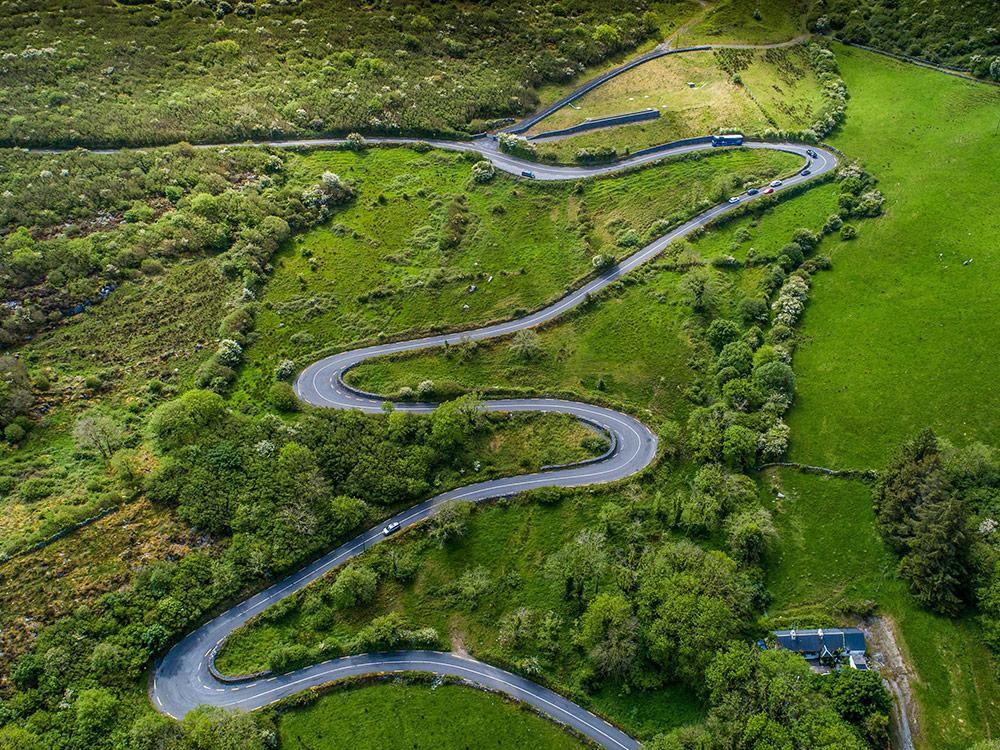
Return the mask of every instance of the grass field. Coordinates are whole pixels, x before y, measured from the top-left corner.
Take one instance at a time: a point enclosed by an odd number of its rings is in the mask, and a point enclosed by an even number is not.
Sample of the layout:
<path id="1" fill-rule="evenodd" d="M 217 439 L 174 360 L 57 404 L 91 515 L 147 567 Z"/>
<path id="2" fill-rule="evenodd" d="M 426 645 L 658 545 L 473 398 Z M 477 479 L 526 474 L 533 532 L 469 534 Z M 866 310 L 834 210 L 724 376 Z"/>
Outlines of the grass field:
<path id="1" fill-rule="evenodd" d="M 995 176 L 1000 168 L 1000 142 L 994 132 L 1000 115 L 1000 90 L 847 48 L 837 47 L 841 71 L 851 93 L 849 116 L 832 143 L 864 162 L 879 178 L 886 200 L 886 215 L 865 224 L 854 243 L 825 248 L 834 258 L 834 271 L 816 279 L 794 364 L 800 393 L 790 416 L 792 459 L 832 466 L 881 467 L 899 443 L 927 425 L 960 445 L 976 439 L 996 443 L 1000 437 L 995 416 L 1000 405 L 992 374 L 1000 363 L 995 346 L 984 332 L 997 328 L 996 279 L 991 270 L 1000 258 L 1000 216 L 995 209 Z M 777 610 L 829 610 L 841 601 L 871 598 L 895 621 L 918 679 L 916 688 L 926 748 L 961 748 L 1000 731 L 1000 686 L 975 622 L 946 620 L 919 609 L 895 575 L 895 560 L 874 534 L 870 492 L 858 485 L 786 477 L 802 499 L 780 515 L 783 556 L 770 577 Z"/>
<path id="2" fill-rule="evenodd" d="M 808 128 L 823 105 L 823 99 L 803 47 L 756 51 L 717 50 L 685 53 L 658 58 L 633 69 L 591 92 L 537 124 L 530 132 L 536 133 L 568 127 L 588 119 L 652 108 L 660 110 L 659 118 L 646 122 L 539 143 L 545 151 L 555 152 L 564 160 L 571 160 L 578 148 L 613 145 L 621 152 L 684 138 L 718 132 L 723 129 L 736 129 L 748 134 L 760 133 L 767 129 L 794 130 Z M 733 70 L 738 70 L 739 84 L 732 79 Z"/>
<path id="3" fill-rule="evenodd" d="M 845 613 L 865 608 L 864 602 L 875 602 L 881 614 L 893 620 L 903 655 L 916 674 L 910 679 L 918 705 L 918 747 L 930 750 L 966 750 L 973 742 L 1000 733 L 1000 683 L 994 670 L 992 655 L 983 643 L 978 625 L 970 618 L 957 621 L 931 614 L 917 605 L 896 573 L 896 556 L 884 546 L 876 531 L 870 489 L 863 483 L 783 472 L 775 480 L 787 497 L 775 501 L 775 519 L 779 533 L 778 546 L 768 567 L 768 586 L 774 597 L 769 613 L 774 624 L 786 627 L 844 624 Z"/>
<path id="4" fill-rule="evenodd" d="M 386 612 L 399 612 L 415 627 L 434 626 L 442 640 L 487 662 L 505 664 L 522 658 L 525 654 L 497 642 L 498 623 L 504 615 L 525 607 L 540 613 L 552 611 L 560 618 L 560 642 L 567 643 L 575 618 L 571 605 L 562 599 L 561 592 L 539 573 L 546 557 L 596 518 L 597 510 L 606 502 L 627 503 L 621 492 L 595 490 L 581 493 L 553 505 L 524 501 L 494 504 L 474 510 L 465 537 L 443 548 L 419 534 L 406 534 L 390 545 L 381 545 L 367 552 L 368 557 L 391 553 L 402 559 L 414 554 L 420 563 L 410 583 L 383 580 L 371 604 L 339 610 L 329 605 L 325 591 L 334 578 L 312 586 L 273 616 L 266 616 L 232 635 L 219 654 L 217 666 L 230 675 L 265 668 L 270 651 L 280 644 L 302 644 L 312 648 L 333 638 L 347 637 Z M 668 688 L 625 696 L 611 686 L 590 696 L 589 705 L 644 739 L 670 728 L 699 720 L 702 711 L 694 697 L 680 689 Z M 581 657 L 568 646 L 553 657 L 541 657 L 545 680 L 565 690 Z M 489 585 L 477 598 L 468 601 L 451 591 L 456 581 L 472 570 L 485 570 Z"/>
<path id="5" fill-rule="evenodd" d="M 256 400 L 269 385 L 276 362 L 289 357 L 301 366 L 315 359 L 318 352 L 339 349 L 356 342 L 471 325 L 495 319 L 515 317 L 561 295 L 570 286 L 592 272 L 591 257 L 600 252 L 627 253 L 624 243 L 645 241 L 656 222 L 681 220 L 736 190 L 748 180 L 786 172 L 796 164 L 795 157 L 784 153 L 741 151 L 669 162 L 621 176 L 573 184 L 535 184 L 500 175 L 486 185 L 471 183 L 469 161 L 454 154 L 432 152 L 423 154 L 407 149 L 371 149 L 365 153 L 328 152 L 309 155 L 297 168 L 318 173 L 328 168 L 358 182 L 361 196 L 356 204 L 340 212 L 330 224 L 307 233 L 276 257 L 274 273 L 263 295 L 255 336 L 234 398 Z M 445 236 L 458 225 L 457 240 Z"/>
<path id="6" fill-rule="evenodd" d="M 550 721 L 501 697 L 465 686 L 446 684 L 434 686 L 393 681 L 331 692 L 304 709 L 282 714 L 279 722 L 280 750 L 336 750 L 347 747 L 357 750 L 464 750 L 471 747 L 510 750 L 533 747 L 555 750 L 582 750 L 586 745 Z"/>
<path id="7" fill-rule="evenodd" d="M 999 324 L 995 267 L 1000 260 L 1000 213 L 996 209 L 996 176 L 1000 171 L 1000 137 L 995 133 L 1000 114 L 1000 90 L 839 46 L 836 53 L 851 95 L 848 121 L 832 143 L 865 163 L 877 175 L 886 198 L 885 215 L 865 225 L 856 242 L 831 249 L 836 271 L 817 279 L 804 321 L 802 342 L 795 359 L 800 395 L 791 417 L 793 458 L 804 462 L 844 466 L 881 466 L 895 445 L 928 425 L 958 444 L 973 440 L 1000 443 L 1000 395 L 993 375 L 1000 363 L 995 341 L 983 332 L 995 331 Z"/>
<path id="8" fill-rule="evenodd" d="M 675 40 L 675 46 L 705 43 L 710 44 L 771 44 L 787 41 L 805 32 L 805 16 L 809 3 L 804 0 L 770 0 L 766 2 L 755 0 L 718 0 L 707 4 L 706 10 L 690 25 L 684 28 Z"/>
<path id="9" fill-rule="evenodd" d="M 569 320 L 555 322 L 540 332 L 543 355 L 528 364 L 515 358 L 507 340 L 478 345 L 442 355 L 442 350 L 371 360 L 347 373 L 350 383 L 373 392 L 392 394 L 405 386 L 412 388 L 427 378 L 445 389 L 478 389 L 485 394 L 512 390 L 523 393 L 572 393 L 583 399 L 610 399 L 677 419 L 690 407 L 683 390 L 691 381 L 690 312 L 680 304 L 677 287 L 681 273 L 661 270 L 637 271 L 629 282 Z M 759 217 L 746 216 L 727 223 L 673 249 L 680 259 L 710 259 L 730 254 L 744 260 L 751 249 L 760 254 L 772 253 L 788 242 L 799 226 L 817 230 L 836 208 L 836 186 L 822 185 L 795 199 L 782 202 Z M 730 306 L 739 293 L 752 289 L 760 277 L 758 268 L 734 272 L 714 271 L 719 291 L 717 312 L 732 314 Z"/>

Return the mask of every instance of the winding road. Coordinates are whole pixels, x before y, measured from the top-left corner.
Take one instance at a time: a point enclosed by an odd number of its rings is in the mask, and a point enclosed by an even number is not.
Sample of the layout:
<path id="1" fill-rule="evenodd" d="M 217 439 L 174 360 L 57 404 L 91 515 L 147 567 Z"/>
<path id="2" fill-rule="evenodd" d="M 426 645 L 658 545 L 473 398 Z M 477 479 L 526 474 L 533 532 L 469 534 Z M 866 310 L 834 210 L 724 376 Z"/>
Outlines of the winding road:
<path id="1" fill-rule="evenodd" d="M 179 719 L 201 704 L 253 710 L 301 691 L 347 677 L 418 670 L 456 677 L 525 702 L 609 750 L 637 750 L 639 742 L 575 703 L 524 678 L 488 664 L 446 652 L 412 651 L 364 654 L 334 659 L 286 674 L 267 674 L 243 679 L 223 677 L 214 667 L 214 657 L 228 636 L 252 618 L 383 540 L 382 523 L 199 627 L 170 649 L 155 666 L 150 684 L 150 697 L 158 710 Z M 554 303 L 522 318 L 476 329 L 366 347 L 333 355 L 307 366 L 296 380 L 295 391 L 301 400 L 319 407 L 380 412 L 385 398 L 348 387 L 342 377 L 351 368 L 370 358 L 465 341 L 478 341 L 504 336 L 554 320 L 639 266 L 660 254 L 670 243 L 761 196 L 742 195 L 738 203 L 717 205 L 660 237 Z M 635 475 L 654 460 L 658 441 L 650 429 L 632 416 L 595 405 L 556 399 L 539 398 L 485 401 L 486 410 L 500 412 L 532 411 L 569 414 L 609 434 L 612 448 L 599 460 L 557 467 L 529 474 L 475 483 L 433 497 L 390 518 L 404 529 L 428 519 L 447 501 L 482 501 L 545 486 L 571 487 L 611 482 Z M 370 138 L 369 142 L 396 144 L 423 142 L 441 149 L 479 152 L 499 169 L 516 176 L 531 171 L 535 180 L 572 180 L 611 174 L 678 154 L 716 150 L 708 143 L 673 145 L 604 166 L 554 166 L 527 161 L 501 152 L 494 137 L 485 136 L 467 142 L 400 138 Z M 838 159 L 830 150 L 793 143 L 748 141 L 743 147 L 788 152 L 802 157 L 812 172 L 808 175 L 796 174 L 784 180 L 779 192 L 836 169 Z M 344 139 L 317 139 L 302 141 L 268 141 L 259 145 L 305 148 L 335 145 Z M 425 413 L 435 410 L 436 403 L 395 403 L 397 410 Z"/>

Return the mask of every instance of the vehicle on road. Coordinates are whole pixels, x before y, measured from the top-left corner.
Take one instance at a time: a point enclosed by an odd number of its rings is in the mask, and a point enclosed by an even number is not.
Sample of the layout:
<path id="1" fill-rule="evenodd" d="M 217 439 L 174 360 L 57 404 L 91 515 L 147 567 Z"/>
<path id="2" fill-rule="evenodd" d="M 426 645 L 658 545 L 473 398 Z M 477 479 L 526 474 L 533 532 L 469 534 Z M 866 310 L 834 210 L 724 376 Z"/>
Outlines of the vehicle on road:
<path id="1" fill-rule="evenodd" d="M 755 195 L 760 191 L 756 188 L 750 188 L 746 190 L 747 195 Z"/>
<path id="2" fill-rule="evenodd" d="M 812 158 L 817 158 L 817 153 L 812 149 L 807 149 L 806 151 L 807 155 L 811 157 Z"/>
<path id="3" fill-rule="evenodd" d="M 731 197 L 728 201 L 730 204 L 734 204 L 739 202 L 741 197 L 737 196 L 733 196 L 735 197 Z"/>
<path id="4" fill-rule="evenodd" d="M 775 188 L 779 187 L 783 184 L 781 180 L 775 180 L 770 183 L 770 187 Z"/>
<path id="5" fill-rule="evenodd" d="M 395 521 L 390 523 L 382 529 L 382 534 L 385 536 L 391 535 L 400 529 L 400 523 Z"/>
<path id="6" fill-rule="evenodd" d="M 524 177 L 531 179 L 535 179 L 535 175 L 534 172 L 525 170 L 521 172 L 521 176 Z"/>
<path id="7" fill-rule="evenodd" d="M 773 187 L 768 187 L 762 191 L 765 195 L 774 193 L 775 191 Z"/>
<path id="8" fill-rule="evenodd" d="M 808 167 L 800 172 L 800 175 L 805 176 L 811 175 L 811 171 Z"/>
<path id="9" fill-rule="evenodd" d="M 712 146 L 727 146 L 742 145 L 744 141 L 744 136 L 741 134 L 731 134 L 727 135 L 718 135 L 712 136 L 711 142 Z"/>

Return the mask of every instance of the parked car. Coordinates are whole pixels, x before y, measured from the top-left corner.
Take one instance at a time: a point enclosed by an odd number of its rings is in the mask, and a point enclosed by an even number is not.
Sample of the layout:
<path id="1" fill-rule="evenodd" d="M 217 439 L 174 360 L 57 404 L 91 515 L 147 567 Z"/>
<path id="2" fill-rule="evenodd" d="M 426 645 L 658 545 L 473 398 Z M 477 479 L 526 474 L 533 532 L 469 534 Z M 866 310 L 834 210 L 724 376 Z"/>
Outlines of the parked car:
<path id="1" fill-rule="evenodd" d="M 386 536 L 390 535 L 394 533 L 400 529 L 400 523 L 395 521 L 385 526 L 382 531 L 382 534 Z"/>
<path id="2" fill-rule="evenodd" d="M 740 197 L 736 196 L 730 198 L 728 202 L 732 204 L 738 203 L 740 201 Z"/>
<path id="3" fill-rule="evenodd" d="M 534 172 L 530 171 L 522 171 L 521 174 L 522 177 L 533 179 L 535 178 L 535 176 Z"/>

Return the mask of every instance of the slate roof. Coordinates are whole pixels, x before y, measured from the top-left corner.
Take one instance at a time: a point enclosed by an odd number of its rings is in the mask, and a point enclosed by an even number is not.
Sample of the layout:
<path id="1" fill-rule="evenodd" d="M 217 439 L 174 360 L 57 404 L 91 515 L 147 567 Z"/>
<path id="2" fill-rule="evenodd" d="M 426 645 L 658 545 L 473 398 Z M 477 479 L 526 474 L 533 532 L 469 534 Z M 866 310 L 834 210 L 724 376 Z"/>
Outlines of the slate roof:
<path id="1" fill-rule="evenodd" d="M 775 631 L 779 649 L 783 648 L 806 655 L 817 655 L 832 654 L 839 650 L 844 653 L 864 653 L 866 646 L 863 632 L 856 628 L 825 628 L 821 629 L 799 629 Z"/>

